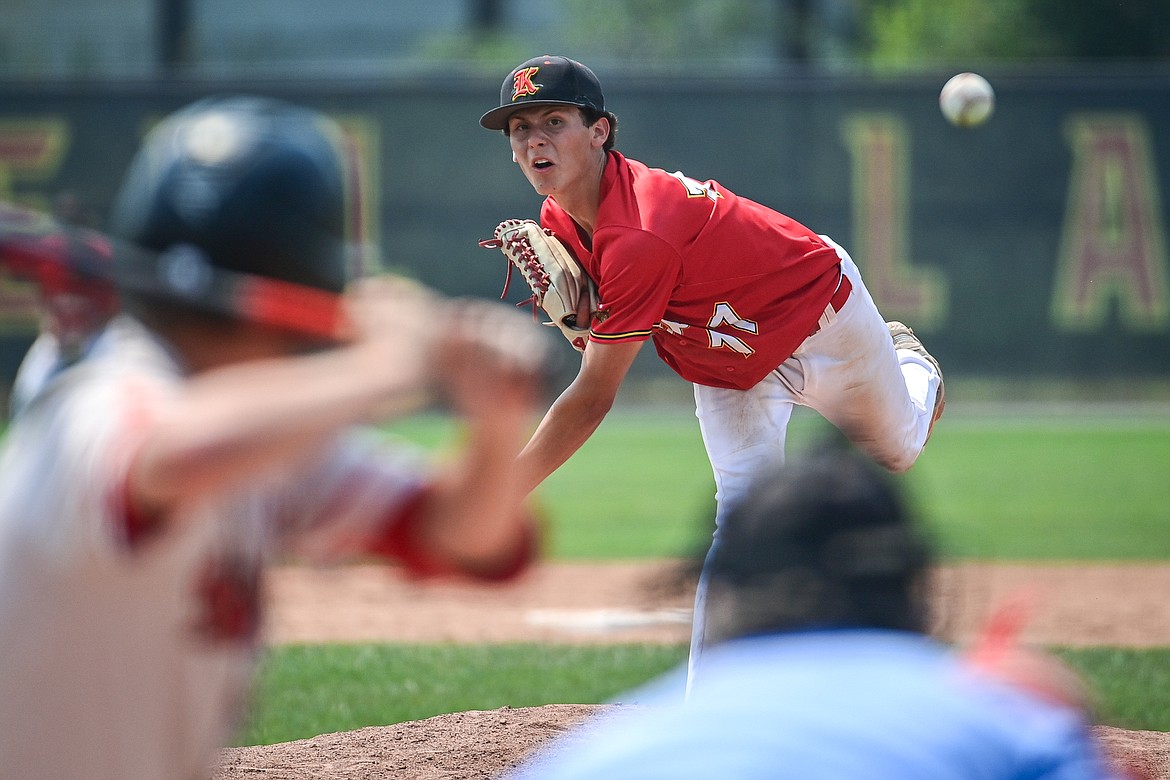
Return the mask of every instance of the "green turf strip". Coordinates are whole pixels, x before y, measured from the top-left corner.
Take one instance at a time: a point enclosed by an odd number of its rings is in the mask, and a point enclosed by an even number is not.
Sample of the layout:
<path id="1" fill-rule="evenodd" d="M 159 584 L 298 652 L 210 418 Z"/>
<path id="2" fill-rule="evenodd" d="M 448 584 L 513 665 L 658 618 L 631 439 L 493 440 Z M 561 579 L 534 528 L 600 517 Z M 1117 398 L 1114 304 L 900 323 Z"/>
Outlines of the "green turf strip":
<path id="1" fill-rule="evenodd" d="M 529 644 L 481 646 L 364 644 L 360 645 L 296 645 L 273 647 L 262 666 L 251 720 L 236 742 L 240 744 L 267 744 L 374 725 L 398 723 L 451 712 L 534 706 L 552 703 L 601 703 L 681 663 L 687 655 L 683 646 L 631 645 L 601 646 L 548 646 Z"/>
<path id="2" fill-rule="evenodd" d="M 1170 661 L 1170 648 L 1140 649 L 1101 647 L 1097 648 L 1055 648 L 1055 653 L 1080 673 L 1096 697 L 1096 722 L 1136 730 L 1170 731 Z"/>
<path id="3" fill-rule="evenodd" d="M 416 720 L 450 712 L 533 706 L 552 703 L 597 703 L 608 701 L 683 662 L 687 650 L 681 646 L 618 645 L 581 647 L 523 644 L 488 646 L 364 645 L 281 646 L 271 650 L 260 675 L 252 718 L 237 740 L 238 744 L 268 744 L 358 728 Z M 1097 694 L 1097 722 L 1133 729 L 1170 731 L 1170 650 L 1164 649 L 1140 650 L 1108 648 L 1079 649 L 1059 648 L 1056 652 L 1083 675 Z"/>

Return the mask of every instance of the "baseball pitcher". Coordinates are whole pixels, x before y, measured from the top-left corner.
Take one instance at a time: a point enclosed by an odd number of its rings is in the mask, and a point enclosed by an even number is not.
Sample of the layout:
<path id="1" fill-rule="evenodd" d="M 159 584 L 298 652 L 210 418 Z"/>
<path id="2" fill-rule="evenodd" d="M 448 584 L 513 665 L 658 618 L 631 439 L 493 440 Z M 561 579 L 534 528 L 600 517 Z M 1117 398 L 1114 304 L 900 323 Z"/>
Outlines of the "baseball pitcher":
<path id="1" fill-rule="evenodd" d="M 514 162 L 544 200 L 539 224 L 577 260 L 597 290 L 597 303 L 576 328 L 589 330 L 578 375 L 553 404 L 518 459 L 524 485 L 531 490 L 568 459 L 603 421 L 640 347 L 650 340 L 661 359 L 694 387 L 698 420 L 715 479 L 718 507 L 714 545 L 718 544 L 720 523 L 762 464 L 783 457 L 787 426 L 795 404 L 815 409 L 885 468 L 900 472 L 915 463 L 944 407 L 940 366 L 906 325 L 883 321 L 855 264 L 843 247 L 779 212 L 739 196 L 716 181 L 650 167 L 614 150 L 617 117 L 607 109 L 599 79 L 583 63 L 547 54 L 517 65 L 502 82 L 499 105 L 482 115 L 480 125 L 506 135 Z M 696 601 L 692 661 L 703 643 L 703 582 Z M 531 263 L 524 245 L 495 237 L 511 263 Z"/>

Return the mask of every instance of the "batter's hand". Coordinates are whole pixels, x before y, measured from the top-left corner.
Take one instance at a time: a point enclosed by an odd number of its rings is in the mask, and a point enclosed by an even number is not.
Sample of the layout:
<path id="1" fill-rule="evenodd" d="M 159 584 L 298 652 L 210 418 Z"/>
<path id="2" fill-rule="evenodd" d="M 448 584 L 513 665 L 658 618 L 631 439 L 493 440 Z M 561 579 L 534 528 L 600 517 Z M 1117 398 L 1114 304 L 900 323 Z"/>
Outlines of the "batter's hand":
<path id="1" fill-rule="evenodd" d="M 440 295 L 413 281 L 390 274 L 357 280 L 347 292 L 348 313 L 352 323 L 354 341 L 381 352 L 380 362 L 422 385 L 427 383 L 431 372 L 432 355 L 437 334 L 433 322 L 436 310 L 442 305 Z"/>
<path id="2" fill-rule="evenodd" d="M 489 421 L 496 417 L 531 414 L 549 373 L 551 351 L 548 339 L 542 331 L 532 327 L 527 317 L 504 305 L 482 300 L 456 299 L 444 301 L 443 307 L 451 316 L 442 317 L 443 330 L 437 345 L 437 383 L 444 397 L 460 414 Z"/>

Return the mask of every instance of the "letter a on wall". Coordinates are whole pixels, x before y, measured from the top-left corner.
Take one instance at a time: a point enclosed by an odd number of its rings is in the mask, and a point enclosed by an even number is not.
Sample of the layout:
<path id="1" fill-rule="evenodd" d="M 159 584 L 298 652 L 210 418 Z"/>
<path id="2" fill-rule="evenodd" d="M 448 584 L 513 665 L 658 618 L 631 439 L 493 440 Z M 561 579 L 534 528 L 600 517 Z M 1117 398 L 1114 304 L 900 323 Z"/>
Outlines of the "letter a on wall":
<path id="1" fill-rule="evenodd" d="M 1091 331 L 1108 327 L 1110 310 L 1115 305 L 1119 321 L 1131 331 L 1163 330 L 1170 324 L 1165 231 L 1148 127 L 1140 117 L 1120 114 L 1116 115 L 1075 115 L 1066 122 L 1066 132 L 1073 158 L 1052 309 L 1054 324 L 1065 331 Z"/>

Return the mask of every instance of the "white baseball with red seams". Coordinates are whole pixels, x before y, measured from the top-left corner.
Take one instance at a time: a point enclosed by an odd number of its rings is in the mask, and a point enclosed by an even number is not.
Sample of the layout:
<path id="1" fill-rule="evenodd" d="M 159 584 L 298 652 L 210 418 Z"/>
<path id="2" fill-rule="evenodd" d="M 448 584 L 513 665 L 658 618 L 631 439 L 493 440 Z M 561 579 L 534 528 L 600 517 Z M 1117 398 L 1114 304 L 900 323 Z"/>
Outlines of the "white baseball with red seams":
<path id="1" fill-rule="evenodd" d="M 939 100 L 940 108 L 945 118 L 953 125 L 967 128 L 979 126 L 988 120 L 994 111 L 995 103 L 995 95 L 990 83 L 983 77 L 973 72 L 965 72 L 956 75 L 947 81 L 940 93 Z"/>

